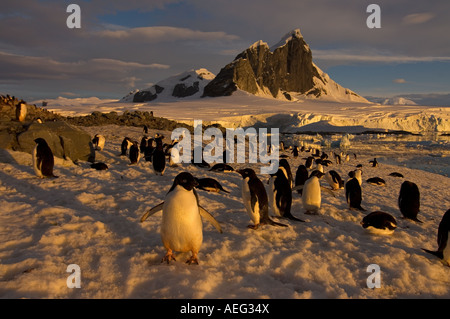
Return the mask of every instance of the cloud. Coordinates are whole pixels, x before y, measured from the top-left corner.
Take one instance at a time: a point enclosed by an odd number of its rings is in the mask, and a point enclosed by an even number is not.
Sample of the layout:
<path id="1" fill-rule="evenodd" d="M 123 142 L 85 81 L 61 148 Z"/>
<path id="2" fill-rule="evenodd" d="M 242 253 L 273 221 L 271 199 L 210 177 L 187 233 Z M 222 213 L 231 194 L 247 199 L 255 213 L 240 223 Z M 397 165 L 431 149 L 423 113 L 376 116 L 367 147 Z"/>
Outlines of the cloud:
<path id="1" fill-rule="evenodd" d="M 314 60 L 338 62 L 345 64 L 352 63 L 405 63 L 428 62 L 450 62 L 450 57 L 432 56 L 413 56 L 399 55 L 377 54 L 368 54 L 364 52 L 362 53 L 343 50 L 312 50 L 312 54 Z"/>
<path id="2" fill-rule="evenodd" d="M 160 69 L 169 69 L 169 65 L 155 63 L 151 64 L 143 64 L 135 62 L 130 62 L 106 58 L 98 58 L 69 62 L 59 61 L 54 58 L 29 56 L 6 53 L 0 51 L 0 69 L 2 69 L 2 77 L 12 79 L 19 79 L 23 80 L 32 79 L 52 79 L 56 80 L 69 79 L 80 77 L 91 79 L 106 79 L 109 81 L 114 81 L 113 79 L 123 78 L 127 74 L 131 74 L 137 70 Z"/>
<path id="3" fill-rule="evenodd" d="M 402 19 L 402 23 L 406 25 L 408 25 L 421 24 L 429 21 L 435 17 L 435 15 L 431 13 L 418 13 L 414 14 L 411 14 L 406 16 Z"/>
<path id="4" fill-rule="evenodd" d="M 233 41 L 239 39 L 239 37 L 234 35 L 230 35 L 224 32 L 219 31 L 217 32 L 207 32 L 183 28 L 164 26 L 129 28 L 110 27 L 110 29 L 94 32 L 94 36 L 116 40 L 129 40 L 146 41 L 146 42 L 150 41 L 154 43 L 159 42 L 171 42 L 183 40 L 198 40 L 202 41 L 217 40 Z"/>
<path id="5" fill-rule="evenodd" d="M 397 78 L 399 79 L 395 79 L 394 78 L 393 83 L 402 84 L 407 83 L 407 82 L 406 80 L 402 78 Z"/>

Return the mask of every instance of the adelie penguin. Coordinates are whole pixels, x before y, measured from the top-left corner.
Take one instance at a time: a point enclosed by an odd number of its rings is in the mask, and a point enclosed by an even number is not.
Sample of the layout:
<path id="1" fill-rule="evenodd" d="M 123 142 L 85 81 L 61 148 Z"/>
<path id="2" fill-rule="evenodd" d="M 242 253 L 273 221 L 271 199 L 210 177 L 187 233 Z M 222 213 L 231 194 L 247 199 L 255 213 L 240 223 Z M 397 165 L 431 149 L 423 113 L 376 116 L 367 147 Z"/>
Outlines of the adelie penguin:
<path id="1" fill-rule="evenodd" d="M 150 137 L 144 136 L 141 138 L 140 147 L 140 151 L 141 153 L 145 153 L 145 149 L 146 150 L 149 138 Z"/>
<path id="2" fill-rule="evenodd" d="M 271 177 L 269 181 L 270 187 L 270 192 L 268 195 L 269 201 L 269 205 L 271 209 L 275 216 L 279 217 L 286 218 L 296 221 L 304 222 L 304 221 L 293 216 L 291 212 L 292 200 L 292 191 L 291 186 L 283 171 L 280 166 L 275 174 L 271 174 Z"/>
<path id="3" fill-rule="evenodd" d="M 195 188 L 210 192 L 214 192 L 218 193 L 222 191 L 222 192 L 229 193 L 229 191 L 226 191 L 221 185 L 218 181 L 212 178 L 195 178 L 196 181 L 198 185 Z"/>
<path id="4" fill-rule="evenodd" d="M 27 114 L 27 108 L 26 104 L 22 101 L 21 101 L 17 104 L 16 108 L 15 113 L 16 111 L 16 120 L 20 122 L 24 122 Z"/>
<path id="5" fill-rule="evenodd" d="M 373 234 L 384 235 L 390 235 L 394 232 L 397 227 L 397 223 L 394 217 L 387 213 L 380 211 L 375 211 L 365 216 L 361 222 L 362 227 L 368 231 Z"/>
<path id="6" fill-rule="evenodd" d="M 235 169 L 231 166 L 227 164 L 223 163 L 218 163 L 214 165 L 213 166 L 213 167 L 208 170 L 210 171 L 227 172 L 233 172 L 234 170 Z"/>
<path id="7" fill-rule="evenodd" d="M 163 202 L 149 210 L 141 217 L 140 221 L 143 222 L 150 216 L 162 210 L 162 216 L 160 232 L 162 242 L 167 252 L 162 261 L 169 263 L 175 259 L 174 252 L 192 252 L 192 256 L 185 263 L 192 264 L 198 264 L 198 256 L 203 240 L 203 230 L 202 217 L 208 221 L 222 234 L 221 226 L 212 215 L 199 205 L 198 197 L 194 187 L 198 185 L 194 178 L 189 172 L 182 172 L 175 177 L 174 181 Z"/>
<path id="8" fill-rule="evenodd" d="M 122 142 L 121 145 L 121 151 L 120 156 L 125 156 L 127 155 L 127 151 L 131 146 L 133 144 L 132 140 L 128 137 L 125 137 Z"/>
<path id="9" fill-rule="evenodd" d="M 307 158 L 305 162 L 305 167 L 308 169 L 312 169 L 314 161 L 314 157 L 311 156 Z"/>
<path id="10" fill-rule="evenodd" d="M 368 179 L 367 178 L 366 182 L 373 185 L 382 186 L 386 186 L 386 184 L 385 180 L 379 177 L 373 177 Z"/>
<path id="11" fill-rule="evenodd" d="M 134 141 L 132 145 L 130 146 L 129 155 L 130 162 L 129 165 L 133 165 L 138 163 L 140 159 L 140 150 L 139 145 L 137 141 Z"/>
<path id="12" fill-rule="evenodd" d="M 350 210 L 351 209 L 359 209 L 357 210 L 365 211 L 365 209 L 361 207 L 362 197 L 362 191 L 361 186 L 357 178 L 355 177 L 347 181 L 345 185 L 345 192 L 346 200 L 349 205 Z"/>
<path id="13" fill-rule="evenodd" d="M 344 187 L 344 182 L 338 173 L 335 170 L 331 170 L 327 172 L 324 177 L 326 181 L 327 181 L 333 191 L 334 190 L 343 189 Z"/>
<path id="14" fill-rule="evenodd" d="M 256 175 L 254 170 L 248 168 L 236 171 L 243 177 L 242 194 L 243 203 L 247 213 L 254 224 L 247 226 L 252 229 L 257 229 L 261 225 L 267 225 L 287 227 L 287 225 L 275 222 L 269 218 L 269 214 L 268 197 L 264 186 L 260 179 Z"/>
<path id="15" fill-rule="evenodd" d="M 42 138 L 38 138 L 34 140 L 36 144 L 35 148 L 33 150 L 32 157 L 33 167 L 35 172 L 38 177 L 43 178 L 47 178 L 51 177 L 58 178 L 53 174 L 54 162 L 54 157 L 52 152 L 46 141 Z"/>
<path id="16" fill-rule="evenodd" d="M 404 176 L 403 174 L 397 172 L 393 172 L 389 174 L 389 176 L 401 178 L 405 177 Z"/>
<path id="17" fill-rule="evenodd" d="M 398 199 L 398 205 L 401 213 L 406 219 L 410 219 L 422 223 L 417 217 L 420 210 L 420 192 L 418 187 L 414 182 L 406 181 L 402 183 Z"/>
<path id="18" fill-rule="evenodd" d="M 371 166 L 373 167 L 378 167 L 378 162 L 376 158 L 374 158 L 374 160 L 368 162 L 373 165 Z"/>
<path id="19" fill-rule="evenodd" d="M 164 175 L 164 174 L 166 167 L 166 160 L 165 153 L 163 149 L 163 145 L 162 140 L 159 136 L 158 138 L 155 138 L 156 146 L 157 147 L 153 150 L 152 157 L 152 166 L 154 171 L 156 175 Z"/>
<path id="20" fill-rule="evenodd" d="M 317 170 L 311 172 L 309 178 L 305 182 L 303 186 L 297 186 L 292 190 L 302 189 L 302 201 L 303 207 L 307 214 L 318 214 L 321 206 L 321 190 L 322 188 L 333 196 L 336 196 L 329 189 L 323 188 L 320 184 L 320 179 L 325 175 L 321 172 Z"/>
<path id="21" fill-rule="evenodd" d="M 295 181 L 295 187 L 304 185 L 309 175 L 308 171 L 305 165 L 301 164 L 298 168 L 296 172 Z M 297 189 L 298 194 L 302 194 L 303 189 L 301 188 L 302 189 Z"/>
<path id="22" fill-rule="evenodd" d="M 434 255 L 441 259 L 443 263 L 450 267 L 450 209 L 445 212 L 443 216 L 438 228 L 437 239 L 438 248 L 437 251 L 432 251 L 427 249 L 421 248 L 426 252 Z"/>
<path id="23" fill-rule="evenodd" d="M 93 145 L 95 150 L 97 150 L 102 151 L 105 145 L 105 137 L 103 135 L 97 134 L 96 134 L 93 139 L 92 142 Z"/>

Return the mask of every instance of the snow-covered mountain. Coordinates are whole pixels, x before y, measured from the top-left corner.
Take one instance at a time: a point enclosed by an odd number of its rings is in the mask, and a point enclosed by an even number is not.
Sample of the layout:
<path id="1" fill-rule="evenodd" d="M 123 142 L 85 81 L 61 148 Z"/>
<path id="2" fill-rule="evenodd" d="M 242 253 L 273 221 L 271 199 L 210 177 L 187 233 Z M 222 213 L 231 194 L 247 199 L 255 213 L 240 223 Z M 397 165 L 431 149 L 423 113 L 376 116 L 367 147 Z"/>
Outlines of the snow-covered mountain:
<path id="1" fill-rule="evenodd" d="M 403 97 L 392 97 L 394 98 L 389 98 L 384 100 L 381 104 L 384 105 L 416 105 L 418 104 L 409 99 L 407 99 Z"/>
<path id="2" fill-rule="evenodd" d="M 203 96 L 228 96 L 239 90 L 260 96 L 292 101 L 307 98 L 314 98 L 342 102 L 356 102 L 371 103 L 364 98 L 354 92 L 339 85 L 317 66 L 313 62 L 312 54 L 299 29 L 288 32 L 277 44 L 270 46 L 261 40 L 256 42 L 237 56 L 234 60 L 223 68 L 215 78 L 205 88 Z"/>
<path id="3" fill-rule="evenodd" d="M 334 81 L 313 62 L 312 52 L 298 28 L 289 32 L 276 44 L 269 48 L 268 44 L 260 40 L 256 42 L 237 56 L 232 62 L 223 67 L 217 76 L 205 69 L 192 70 L 178 74 L 161 81 L 149 88 L 131 92 L 120 101 L 123 102 L 144 102 L 170 100 L 188 97 L 209 97 L 228 96 L 237 91 L 243 91 L 262 97 L 279 99 L 287 101 L 295 101 L 301 99 L 317 99 L 329 101 L 372 103 L 349 89 L 343 87 Z"/>
<path id="4" fill-rule="evenodd" d="M 163 80 L 148 88 L 141 90 L 136 90 L 131 92 L 120 100 L 123 102 L 147 102 L 155 100 L 159 101 L 163 99 L 165 100 L 169 99 L 189 97 L 192 96 L 196 96 L 200 97 L 203 92 L 204 87 L 216 76 L 205 68 L 195 70 L 191 70 L 181 73 L 175 75 Z"/>

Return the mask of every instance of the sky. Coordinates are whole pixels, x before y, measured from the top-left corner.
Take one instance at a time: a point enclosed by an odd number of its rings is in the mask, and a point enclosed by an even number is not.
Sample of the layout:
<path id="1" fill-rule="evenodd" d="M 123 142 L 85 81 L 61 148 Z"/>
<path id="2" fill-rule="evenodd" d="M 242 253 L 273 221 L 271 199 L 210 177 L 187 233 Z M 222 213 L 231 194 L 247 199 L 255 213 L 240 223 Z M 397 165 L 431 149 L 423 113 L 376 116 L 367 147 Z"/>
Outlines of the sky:
<path id="1" fill-rule="evenodd" d="M 119 99 L 134 89 L 144 89 L 170 76 L 192 69 L 205 68 L 216 74 L 237 55 L 259 39 L 271 45 L 277 43 L 290 30 L 298 28 L 311 48 L 314 62 L 336 82 L 364 96 L 390 97 L 403 94 L 450 93 L 450 0 L 420 0 L 276 0 L 144 0 L 70 0 L 2 0 L 0 11 L 0 93 L 13 95 L 27 100 L 87 97 Z M 66 9 L 72 2 L 80 6 L 81 28 L 68 28 L 67 20 L 72 13 Z M 367 7 L 373 3 L 379 5 L 381 28 L 369 28 L 366 21 L 373 12 L 367 12 Z"/>

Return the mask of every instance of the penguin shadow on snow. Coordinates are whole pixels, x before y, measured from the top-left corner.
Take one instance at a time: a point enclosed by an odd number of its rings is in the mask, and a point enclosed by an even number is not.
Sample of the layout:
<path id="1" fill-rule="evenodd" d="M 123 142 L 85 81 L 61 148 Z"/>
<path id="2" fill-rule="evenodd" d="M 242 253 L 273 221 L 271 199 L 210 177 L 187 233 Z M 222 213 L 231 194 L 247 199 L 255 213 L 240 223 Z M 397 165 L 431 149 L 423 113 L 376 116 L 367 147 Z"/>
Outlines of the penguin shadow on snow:
<path id="1" fill-rule="evenodd" d="M 0 162 L 3 163 L 18 165 L 20 165 L 19 164 L 13 156 L 5 149 L 0 148 Z"/>

